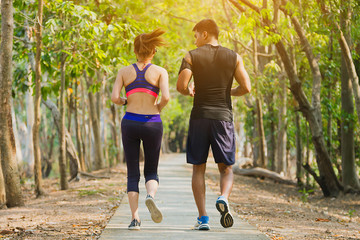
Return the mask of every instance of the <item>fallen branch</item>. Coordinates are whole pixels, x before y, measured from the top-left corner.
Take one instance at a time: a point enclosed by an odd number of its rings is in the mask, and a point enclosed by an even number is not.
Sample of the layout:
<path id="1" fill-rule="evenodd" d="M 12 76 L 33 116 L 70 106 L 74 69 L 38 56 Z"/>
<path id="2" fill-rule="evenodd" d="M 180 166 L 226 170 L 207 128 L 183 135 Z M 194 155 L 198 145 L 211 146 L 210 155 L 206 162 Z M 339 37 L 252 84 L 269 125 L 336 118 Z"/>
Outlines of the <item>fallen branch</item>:
<path id="1" fill-rule="evenodd" d="M 253 160 L 250 158 L 243 157 L 241 158 L 238 160 L 237 159 L 236 165 L 239 169 L 250 168 L 254 167 L 253 166 Z"/>
<path id="2" fill-rule="evenodd" d="M 98 179 L 110 179 L 110 177 L 104 176 L 98 176 L 88 173 L 80 171 L 79 172 L 80 174 L 84 176 L 93 178 Z"/>
<path id="3" fill-rule="evenodd" d="M 262 168 L 257 167 L 248 169 L 240 169 L 237 164 L 233 168 L 233 172 L 238 175 L 248 176 L 259 177 L 263 177 L 268 178 L 283 184 L 292 185 L 296 186 L 298 184 L 294 181 L 289 179 L 286 179 L 279 174 L 275 172 Z"/>

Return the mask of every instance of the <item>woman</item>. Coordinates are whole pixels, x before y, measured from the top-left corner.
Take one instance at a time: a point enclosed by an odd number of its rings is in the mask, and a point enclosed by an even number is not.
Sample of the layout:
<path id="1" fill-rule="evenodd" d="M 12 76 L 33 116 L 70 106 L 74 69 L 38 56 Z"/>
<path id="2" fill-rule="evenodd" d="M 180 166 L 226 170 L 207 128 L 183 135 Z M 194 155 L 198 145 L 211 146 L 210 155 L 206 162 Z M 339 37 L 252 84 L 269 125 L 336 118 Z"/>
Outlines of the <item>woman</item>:
<path id="1" fill-rule="evenodd" d="M 144 167 L 145 184 L 147 192 L 147 196 L 145 202 L 151 214 L 152 220 L 157 223 L 162 222 L 162 215 L 154 200 L 159 181 L 157 172 L 163 129 L 160 113 L 169 100 L 169 95 L 168 75 L 165 69 L 151 63 L 156 51 L 156 47 L 164 45 L 163 39 L 160 36 L 165 32 L 157 28 L 155 31 L 137 36 L 134 41 L 134 51 L 137 58 L 137 62 L 119 70 L 114 86 L 111 99 L 115 104 L 122 105 L 127 105 L 127 111 L 121 123 L 123 145 L 127 164 L 127 174 L 128 178 L 127 187 L 128 196 L 130 207 L 132 214 L 132 221 L 128 228 L 131 230 L 139 230 L 141 223 L 138 212 L 138 207 L 139 189 L 138 184 L 140 179 L 139 158 L 140 142 L 143 142 L 145 160 Z M 123 87 L 125 88 L 127 99 L 120 97 L 120 93 Z M 161 91 L 161 98 L 160 102 L 157 101 L 160 89 Z"/>

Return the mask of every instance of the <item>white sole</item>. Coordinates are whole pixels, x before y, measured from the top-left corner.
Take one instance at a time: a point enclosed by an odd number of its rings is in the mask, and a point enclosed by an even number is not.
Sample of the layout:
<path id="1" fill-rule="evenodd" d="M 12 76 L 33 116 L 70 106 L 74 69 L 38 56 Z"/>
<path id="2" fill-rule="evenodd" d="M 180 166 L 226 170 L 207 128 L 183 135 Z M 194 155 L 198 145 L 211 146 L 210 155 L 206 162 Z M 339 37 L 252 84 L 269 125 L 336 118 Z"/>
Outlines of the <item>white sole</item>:
<path id="1" fill-rule="evenodd" d="M 198 230 L 202 231 L 200 230 L 206 230 L 204 231 L 209 230 L 210 230 L 210 228 L 209 224 L 202 224 L 194 229 Z"/>
<path id="2" fill-rule="evenodd" d="M 127 229 L 132 230 L 140 230 L 140 227 L 138 226 L 136 227 L 130 227 Z"/>
<path id="3" fill-rule="evenodd" d="M 156 223 L 160 223 L 162 220 L 162 214 L 160 210 L 156 205 L 153 199 L 151 198 L 147 198 L 145 202 L 146 205 L 151 215 L 152 220 Z"/>

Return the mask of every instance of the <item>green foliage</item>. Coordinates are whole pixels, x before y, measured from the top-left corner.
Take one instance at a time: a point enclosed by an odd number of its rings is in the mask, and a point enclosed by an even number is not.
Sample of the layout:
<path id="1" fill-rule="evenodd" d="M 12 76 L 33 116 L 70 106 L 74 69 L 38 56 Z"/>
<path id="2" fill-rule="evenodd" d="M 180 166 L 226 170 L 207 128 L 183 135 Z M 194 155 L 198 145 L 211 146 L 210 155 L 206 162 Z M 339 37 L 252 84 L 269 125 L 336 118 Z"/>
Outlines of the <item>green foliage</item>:
<path id="1" fill-rule="evenodd" d="M 303 203 L 308 202 L 308 198 L 310 194 L 314 192 L 314 190 L 313 189 L 309 189 L 307 190 L 306 188 L 302 188 L 304 189 L 299 190 L 299 193 L 303 194 L 300 197 L 300 198 Z"/>
<path id="2" fill-rule="evenodd" d="M 83 197 L 85 196 L 89 196 L 99 194 L 104 192 L 106 191 L 102 189 L 94 190 L 80 190 L 82 189 L 78 190 L 78 192 L 79 196 Z"/>
<path id="3" fill-rule="evenodd" d="M 353 216 L 356 211 L 355 209 L 349 209 L 348 213 L 349 219 L 350 217 L 350 223 Z"/>
<path id="4" fill-rule="evenodd" d="M 234 49 L 234 40 L 239 40 L 245 47 L 237 45 L 251 79 L 253 91 L 248 97 L 251 106 L 254 96 L 262 96 L 264 104 L 263 112 L 266 137 L 270 136 L 270 124 L 275 125 L 275 136 L 277 132 L 280 81 L 280 74 L 286 75 L 277 55 L 267 59 L 255 79 L 253 65 L 252 38 L 256 37 L 260 47 L 266 48 L 269 55 L 276 55 L 273 45 L 282 39 L 288 52 L 294 56 L 296 71 L 302 84 L 303 91 L 311 104 L 313 79 L 309 63 L 289 17 L 281 13 L 275 27 L 272 1 L 268 1 L 268 9 L 261 9 L 260 15 L 246 7 L 246 12 L 240 13 L 226 0 L 233 29 L 229 23 L 221 1 L 215 0 L 193 1 L 189 0 L 180 1 L 170 0 L 136 0 L 68 1 L 56 0 L 45 2 L 43 27 L 43 49 L 41 59 L 41 67 L 44 75 L 41 91 L 43 99 L 58 97 L 60 86 L 60 55 L 66 53 L 66 88 L 70 88 L 72 83 L 83 79 L 84 72 L 94 80 L 87 92 L 95 93 L 104 88 L 106 93 L 110 92 L 119 69 L 136 61 L 133 51 L 133 40 L 139 34 L 160 27 L 166 31 L 164 37 L 168 46 L 161 47 L 153 60 L 154 63 L 165 68 L 169 72 L 171 100 L 161 114 L 164 125 L 164 134 L 171 139 L 179 138 L 186 132 L 193 99 L 178 94 L 176 90 L 176 82 L 181 61 L 187 51 L 195 48 L 192 28 L 197 21 L 206 18 L 213 18 L 218 23 L 220 30 L 219 40 L 222 45 Z M 287 1 L 285 8 L 298 18 L 312 49 L 314 55 L 318 61 L 322 77 L 321 98 L 322 125 L 325 141 L 330 143 L 329 151 L 334 163 L 340 156 L 340 139 L 338 128 L 342 121 L 355 127 L 356 164 L 360 167 L 360 131 L 356 116 L 341 113 L 341 88 L 340 79 L 341 51 L 337 42 L 338 32 L 329 22 L 339 22 L 339 3 L 329 6 L 331 12 L 328 16 L 322 14 L 316 1 Z M 36 52 L 34 26 L 36 21 L 37 1 L 31 0 L 14 0 L 15 15 L 14 46 L 14 70 L 13 93 L 14 99 L 20 99 L 28 89 L 34 87 L 29 82 L 29 75 L 34 79 L 34 68 L 29 72 L 29 63 Z M 252 142 L 254 127 L 254 109 L 244 104 L 245 98 L 233 98 L 236 121 L 244 121 L 246 135 Z M 287 100 L 287 120 L 288 147 L 292 158 L 295 146 L 295 134 L 297 130 L 294 124 L 295 114 L 298 106 L 289 90 Z M 352 51 L 354 59 L 358 60 L 360 53 L 356 51 L 356 46 L 360 45 L 360 14 L 360 5 L 358 1 L 350 1 L 353 13 L 351 21 Z M 304 146 L 309 142 L 309 148 L 313 150 L 310 131 L 306 119 L 301 117 L 301 140 Z M 112 141 L 108 141 L 107 150 L 111 159 L 118 151 Z M 27 46 L 23 40 L 26 33 L 25 25 L 30 27 L 30 42 Z M 106 80 L 101 82 L 97 78 L 97 72 L 104 73 Z M 269 19 L 270 26 L 263 25 L 261 19 Z M 259 7 L 262 1 L 251 1 Z M 331 124 L 330 135 L 326 128 Z M 109 106 L 109 96 L 106 96 L 107 106 Z M 314 162 L 312 168 L 318 171 Z M 303 192 L 307 199 L 308 192 Z"/>
<path id="5" fill-rule="evenodd" d="M 163 123 L 165 133 L 166 131 L 167 133 L 170 129 L 170 126 L 173 125 L 176 120 L 178 120 L 179 124 L 184 125 L 186 124 L 182 122 L 184 122 L 185 121 L 184 112 L 182 107 L 177 98 L 175 98 L 170 101 L 168 105 L 162 112 L 161 116 Z"/>

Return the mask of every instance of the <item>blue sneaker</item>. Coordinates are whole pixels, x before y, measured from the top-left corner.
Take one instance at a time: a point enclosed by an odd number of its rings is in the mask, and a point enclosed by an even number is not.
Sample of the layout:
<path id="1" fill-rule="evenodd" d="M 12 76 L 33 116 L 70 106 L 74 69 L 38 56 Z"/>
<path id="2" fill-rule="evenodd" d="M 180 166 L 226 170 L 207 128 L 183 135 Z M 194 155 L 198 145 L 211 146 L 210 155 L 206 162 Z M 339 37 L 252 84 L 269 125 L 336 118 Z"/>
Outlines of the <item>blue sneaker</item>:
<path id="1" fill-rule="evenodd" d="M 197 218 L 197 222 L 194 227 L 195 230 L 210 230 L 209 221 L 209 217 L 207 216 L 202 216 L 201 218 Z"/>
<path id="2" fill-rule="evenodd" d="M 217 200 L 216 203 L 216 207 L 219 212 L 220 212 L 221 216 L 220 222 L 223 227 L 226 228 L 232 227 L 234 222 L 233 217 L 230 212 L 229 205 L 227 200 L 224 196 L 220 196 Z"/>

